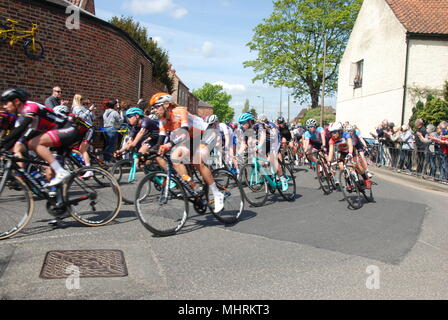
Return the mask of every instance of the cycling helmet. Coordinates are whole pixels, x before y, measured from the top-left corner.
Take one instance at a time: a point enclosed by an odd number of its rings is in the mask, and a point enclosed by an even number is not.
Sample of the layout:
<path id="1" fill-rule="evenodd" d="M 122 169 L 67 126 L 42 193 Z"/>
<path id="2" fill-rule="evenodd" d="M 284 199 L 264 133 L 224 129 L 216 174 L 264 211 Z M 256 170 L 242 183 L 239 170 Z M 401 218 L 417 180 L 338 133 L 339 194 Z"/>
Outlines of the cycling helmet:
<path id="1" fill-rule="evenodd" d="M 7 102 L 12 101 L 17 98 L 19 98 L 21 102 L 25 103 L 29 98 L 29 94 L 25 90 L 16 88 L 12 89 L 9 89 L 3 92 L 0 97 L 0 101 L 3 102 Z"/>
<path id="2" fill-rule="evenodd" d="M 174 103 L 174 100 L 172 96 L 166 93 L 158 93 L 154 95 L 153 95 L 150 100 L 150 105 L 151 107 L 155 107 L 159 106 L 165 102 Z"/>
<path id="3" fill-rule="evenodd" d="M 267 121 L 268 121 L 268 119 L 266 115 L 262 114 L 258 116 L 258 120 L 260 121 L 264 121 L 262 122 Z"/>
<path id="4" fill-rule="evenodd" d="M 247 123 L 248 121 L 253 120 L 254 120 L 254 116 L 250 113 L 244 113 L 239 116 L 237 122 L 238 120 L 238 123 L 242 124 L 242 125 Z"/>
<path id="5" fill-rule="evenodd" d="M 150 114 L 149 117 L 150 120 L 155 120 L 155 121 L 159 120 L 159 117 L 155 114 Z"/>
<path id="6" fill-rule="evenodd" d="M 237 124 L 231 123 L 230 122 L 229 127 L 233 130 L 234 130 L 238 127 Z"/>
<path id="7" fill-rule="evenodd" d="M 144 113 L 142 109 L 135 107 L 133 108 L 131 108 L 126 111 L 125 115 L 129 118 L 135 115 L 140 115 L 142 118 L 144 115 Z"/>
<path id="8" fill-rule="evenodd" d="M 296 125 L 297 130 L 298 129 L 302 128 L 302 124 L 300 123 Z"/>
<path id="9" fill-rule="evenodd" d="M 346 131 L 349 132 L 354 131 L 354 126 L 350 125 L 349 125 L 347 126 L 346 127 Z"/>
<path id="10" fill-rule="evenodd" d="M 70 112 L 70 108 L 67 106 L 63 105 L 59 105 L 59 106 L 54 107 L 53 111 L 56 113 L 68 114 Z"/>
<path id="11" fill-rule="evenodd" d="M 218 122 L 219 120 L 217 116 L 215 115 L 211 115 L 207 117 L 206 116 L 205 122 L 210 125 L 211 125 Z"/>
<path id="12" fill-rule="evenodd" d="M 306 127 L 309 128 L 318 126 L 317 125 L 317 121 L 314 119 L 309 119 L 306 123 Z"/>
<path id="13" fill-rule="evenodd" d="M 337 122 L 332 124 L 331 124 L 329 128 L 329 131 L 332 132 L 342 131 L 343 130 L 343 126 L 341 122 Z"/>
<path id="14" fill-rule="evenodd" d="M 278 123 L 281 124 L 285 123 L 285 119 L 283 117 L 279 117 L 277 120 Z"/>

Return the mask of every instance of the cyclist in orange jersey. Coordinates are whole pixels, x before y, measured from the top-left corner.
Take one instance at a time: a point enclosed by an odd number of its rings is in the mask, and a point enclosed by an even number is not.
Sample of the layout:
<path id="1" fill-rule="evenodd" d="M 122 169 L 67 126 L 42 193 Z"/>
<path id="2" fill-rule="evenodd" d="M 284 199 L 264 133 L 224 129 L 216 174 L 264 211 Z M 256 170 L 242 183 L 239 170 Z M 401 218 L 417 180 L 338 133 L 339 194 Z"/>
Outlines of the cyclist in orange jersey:
<path id="1" fill-rule="evenodd" d="M 158 93 L 151 97 L 150 102 L 151 109 L 156 113 L 160 121 L 160 129 L 158 145 L 160 145 L 159 150 L 159 155 L 162 155 L 172 150 L 171 157 L 175 169 L 184 181 L 191 183 L 192 179 L 189 175 L 184 163 L 193 164 L 202 176 L 212 192 L 215 200 L 215 212 L 217 213 L 223 210 L 224 206 L 224 196 L 217 187 L 211 172 L 204 162 L 208 159 L 212 147 L 217 141 L 201 141 L 201 135 L 208 127 L 204 120 L 189 113 L 186 109 L 182 108 L 175 104 L 172 96 L 166 93 Z M 159 164 L 166 169 L 166 162 L 159 160 Z M 168 137 L 169 143 L 162 144 Z"/>

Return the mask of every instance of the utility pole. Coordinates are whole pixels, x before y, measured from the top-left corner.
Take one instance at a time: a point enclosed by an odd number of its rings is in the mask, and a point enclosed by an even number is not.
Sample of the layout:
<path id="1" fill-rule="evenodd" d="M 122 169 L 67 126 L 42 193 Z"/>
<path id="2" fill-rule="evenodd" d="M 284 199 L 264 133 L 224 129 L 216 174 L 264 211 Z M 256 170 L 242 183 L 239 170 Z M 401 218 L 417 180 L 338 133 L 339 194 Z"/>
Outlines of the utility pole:
<path id="1" fill-rule="evenodd" d="M 279 117 L 282 117 L 282 87 L 281 85 L 280 100 L 280 110 Z"/>
<path id="2" fill-rule="evenodd" d="M 262 114 L 266 113 L 265 112 L 265 98 L 261 96 L 257 96 L 257 97 L 262 99 L 263 100 L 262 109 Z"/>
<path id="3" fill-rule="evenodd" d="M 325 97 L 325 80 L 326 67 L 327 41 L 327 37 L 326 33 L 323 33 L 324 39 L 324 52 L 323 71 L 322 90 L 322 94 L 321 103 L 322 101 L 321 110 L 321 117 L 320 126 L 323 127 L 324 117 Z"/>
<path id="4" fill-rule="evenodd" d="M 288 124 L 290 121 L 290 93 L 288 93 L 288 116 L 287 120 L 288 118 Z"/>

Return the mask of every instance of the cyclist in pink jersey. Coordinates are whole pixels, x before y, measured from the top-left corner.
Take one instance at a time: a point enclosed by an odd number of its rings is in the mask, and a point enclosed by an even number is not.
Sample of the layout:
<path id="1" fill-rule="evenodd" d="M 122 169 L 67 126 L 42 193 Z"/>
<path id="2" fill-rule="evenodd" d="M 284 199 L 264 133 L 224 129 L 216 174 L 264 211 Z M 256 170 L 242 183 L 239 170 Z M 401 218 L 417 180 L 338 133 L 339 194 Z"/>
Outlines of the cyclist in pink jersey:
<path id="1" fill-rule="evenodd" d="M 17 121 L 15 129 L 5 138 L 0 143 L 0 148 L 9 150 L 18 142 L 13 151 L 23 151 L 27 147 L 34 151 L 44 160 L 48 162 L 56 174 L 55 178 L 51 180 L 48 186 L 54 186 L 60 184 L 65 179 L 70 176 L 70 172 L 66 171 L 55 158 L 49 148 L 54 147 L 69 146 L 77 141 L 80 137 L 80 132 L 67 117 L 54 113 L 52 109 L 43 106 L 34 102 L 28 101 L 29 95 L 27 92 L 21 89 L 7 89 L 0 97 L 0 102 L 5 103 L 5 108 L 8 112 L 22 115 Z"/>

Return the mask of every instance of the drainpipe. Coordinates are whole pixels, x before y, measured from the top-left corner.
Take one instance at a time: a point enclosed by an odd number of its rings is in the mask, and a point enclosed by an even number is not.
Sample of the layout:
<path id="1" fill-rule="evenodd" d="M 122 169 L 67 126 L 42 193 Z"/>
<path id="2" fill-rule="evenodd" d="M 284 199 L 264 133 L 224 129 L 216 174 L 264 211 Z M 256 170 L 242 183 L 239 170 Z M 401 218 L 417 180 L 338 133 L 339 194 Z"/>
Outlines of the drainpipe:
<path id="1" fill-rule="evenodd" d="M 407 91 L 408 73 L 409 61 L 410 41 L 410 36 L 408 32 L 406 35 L 406 57 L 405 74 L 404 87 L 403 85 L 404 91 L 403 96 L 402 115 L 401 124 L 403 127 L 405 120 L 404 118 L 405 116 L 406 101 L 407 95 Z"/>

